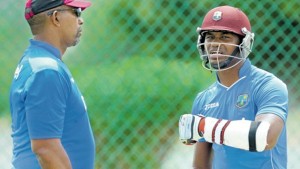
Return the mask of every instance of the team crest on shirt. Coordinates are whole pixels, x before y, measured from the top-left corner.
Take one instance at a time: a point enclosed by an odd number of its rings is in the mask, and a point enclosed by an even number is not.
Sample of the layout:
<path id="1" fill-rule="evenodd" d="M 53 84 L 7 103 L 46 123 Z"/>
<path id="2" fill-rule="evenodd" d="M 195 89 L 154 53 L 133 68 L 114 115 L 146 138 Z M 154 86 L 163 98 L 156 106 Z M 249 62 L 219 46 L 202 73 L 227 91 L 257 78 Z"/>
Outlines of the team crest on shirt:
<path id="1" fill-rule="evenodd" d="M 248 94 L 241 94 L 243 95 L 239 95 L 237 99 L 236 106 L 239 108 L 241 108 L 245 106 L 246 104 L 247 106 L 248 100 Z"/>

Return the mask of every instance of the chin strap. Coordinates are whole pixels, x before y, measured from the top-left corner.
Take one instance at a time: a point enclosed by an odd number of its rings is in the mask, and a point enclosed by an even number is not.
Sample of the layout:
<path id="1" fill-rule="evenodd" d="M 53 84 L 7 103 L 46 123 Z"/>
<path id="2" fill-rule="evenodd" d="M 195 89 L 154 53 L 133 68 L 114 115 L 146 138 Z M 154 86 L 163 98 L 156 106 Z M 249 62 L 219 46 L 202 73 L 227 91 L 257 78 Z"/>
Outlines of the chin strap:
<path id="1" fill-rule="evenodd" d="M 223 69 L 228 67 L 234 58 L 235 57 L 230 57 L 226 60 L 218 65 L 219 64 L 215 64 L 211 65 L 209 61 L 208 56 L 207 56 L 203 59 L 204 65 L 205 67 L 209 69 L 212 67 L 213 68 L 218 70 L 219 69 Z M 230 56 L 237 56 L 237 55 L 239 52 L 239 47 L 236 47 L 235 49 Z"/>
<path id="2" fill-rule="evenodd" d="M 228 67 L 232 61 L 234 57 L 230 57 L 225 61 L 223 61 L 225 62 L 221 64 L 223 65 L 220 65 L 221 70 L 222 69 Z M 239 51 L 239 47 L 236 47 L 234 51 L 232 52 L 231 56 L 237 56 L 237 55 Z"/>

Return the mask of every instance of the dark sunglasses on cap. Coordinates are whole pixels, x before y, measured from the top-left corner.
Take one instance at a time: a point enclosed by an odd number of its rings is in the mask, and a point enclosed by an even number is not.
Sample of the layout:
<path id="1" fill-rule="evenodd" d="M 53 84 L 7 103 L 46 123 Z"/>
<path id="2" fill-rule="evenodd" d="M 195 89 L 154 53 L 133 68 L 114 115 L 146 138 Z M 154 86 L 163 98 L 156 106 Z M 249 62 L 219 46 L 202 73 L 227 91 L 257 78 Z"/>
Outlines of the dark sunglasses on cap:
<path id="1" fill-rule="evenodd" d="M 80 17 L 81 16 L 81 12 L 82 12 L 81 8 L 69 8 L 67 9 L 57 9 L 47 12 L 48 17 L 49 16 L 53 15 L 53 14 L 56 10 L 58 12 L 63 11 L 72 10 L 77 17 Z"/>

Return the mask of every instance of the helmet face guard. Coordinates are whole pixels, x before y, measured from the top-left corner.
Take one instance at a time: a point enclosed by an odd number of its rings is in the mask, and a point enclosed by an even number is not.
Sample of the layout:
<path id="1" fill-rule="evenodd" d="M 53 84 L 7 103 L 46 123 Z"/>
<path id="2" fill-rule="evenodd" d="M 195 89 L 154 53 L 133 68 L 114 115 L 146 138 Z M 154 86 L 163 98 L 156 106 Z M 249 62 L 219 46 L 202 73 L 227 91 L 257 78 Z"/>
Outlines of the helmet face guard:
<path id="1" fill-rule="evenodd" d="M 213 9 L 208 12 L 205 16 L 203 21 L 202 26 L 197 28 L 198 38 L 197 44 L 197 48 L 200 54 L 200 58 L 202 59 L 204 67 L 212 71 L 220 71 L 229 69 L 246 59 L 252 50 L 254 39 L 254 33 L 251 32 L 251 26 L 247 16 L 243 13 L 240 9 L 229 6 L 221 6 Z M 205 36 L 208 31 L 219 32 L 229 32 L 238 35 L 241 39 L 241 43 L 237 45 L 238 44 L 218 43 L 205 43 Z M 220 48 L 224 45 L 230 45 L 235 47 L 235 50 L 230 55 L 226 55 L 220 52 Z M 209 46 L 214 45 L 218 50 L 210 51 Z"/>
<path id="2" fill-rule="evenodd" d="M 211 71 L 223 71 L 231 68 L 235 66 L 246 59 L 252 50 L 252 48 L 254 40 L 254 33 L 249 32 L 246 28 L 243 28 L 242 32 L 246 34 L 239 45 L 227 43 L 218 43 L 214 42 L 206 43 L 204 42 L 205 32 L 200 33 L 198 37 L 197 48 L 199 52 L 203 67 Z M 219 51 L 222 45 L 230 46 L 234 46 L 235 50 L 230 54 L 229 55 L 223 54 Z M 216 49 L 218 49 L 212 52 L 210 51 L 209 46 L 213 46 L 211 45 L 217 46 Z M 200 27 L 199 29 L 198 27 L 197 32 L 201 32 Z"/>

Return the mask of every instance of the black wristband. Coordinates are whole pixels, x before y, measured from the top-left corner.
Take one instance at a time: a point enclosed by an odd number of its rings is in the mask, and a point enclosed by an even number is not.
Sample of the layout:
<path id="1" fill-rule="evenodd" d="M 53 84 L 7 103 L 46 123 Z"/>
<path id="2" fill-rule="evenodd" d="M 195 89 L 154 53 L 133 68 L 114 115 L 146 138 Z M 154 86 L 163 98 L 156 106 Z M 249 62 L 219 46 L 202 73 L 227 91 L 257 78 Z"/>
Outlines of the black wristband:
<path id="1" fill-rule="evenodd" d="M 251 122 L 249 133 L 248 137 L 249 145 L 249 151 L 256 152 L 257 152 L 256 145 L 256 133 L 257 129 L 261 123 L 262 122 Z"/>

